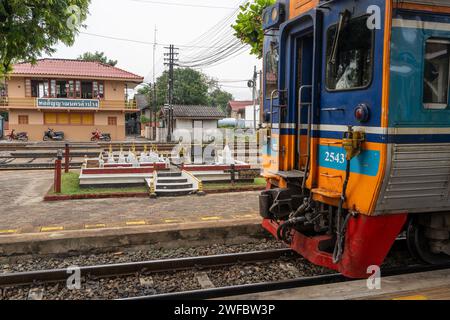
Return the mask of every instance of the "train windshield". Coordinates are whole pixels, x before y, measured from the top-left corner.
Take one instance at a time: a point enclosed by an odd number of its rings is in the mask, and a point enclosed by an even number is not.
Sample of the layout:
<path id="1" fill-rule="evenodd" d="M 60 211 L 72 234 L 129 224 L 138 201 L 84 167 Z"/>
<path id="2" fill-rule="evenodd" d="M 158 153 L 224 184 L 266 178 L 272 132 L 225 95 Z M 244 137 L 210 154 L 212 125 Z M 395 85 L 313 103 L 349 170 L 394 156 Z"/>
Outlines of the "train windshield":
<path id="1" fill-rule="evenodd" d="M 265 62 L 264 60 L 265 70 L 266 92 L 266 97 L 269 98 L 271 97 L 273 91 L 278 89 L 278 74 L 279 54 L 278 43 L 271 40 L 270 44 L 269 49 L 265 56 Z M 275 94 L 274 97 L 278 97 Z"/>
<path id="2" fill-rule="evenodd" d="M 337 31 L 338 25 L 335 25 L 329 28 L 327 34 L 327 63 L 327 73 L 326 82 L 328 90 L 347 90 L 367 87 L 371 82 L 373 71 L 373 30 L 367 27 L 367 21 L 368 17 L 364 17 L 356 18 L 349 21 L 338 35 Z M 340 37 L 336 45 L 335 40 L 336 35 Z"/>

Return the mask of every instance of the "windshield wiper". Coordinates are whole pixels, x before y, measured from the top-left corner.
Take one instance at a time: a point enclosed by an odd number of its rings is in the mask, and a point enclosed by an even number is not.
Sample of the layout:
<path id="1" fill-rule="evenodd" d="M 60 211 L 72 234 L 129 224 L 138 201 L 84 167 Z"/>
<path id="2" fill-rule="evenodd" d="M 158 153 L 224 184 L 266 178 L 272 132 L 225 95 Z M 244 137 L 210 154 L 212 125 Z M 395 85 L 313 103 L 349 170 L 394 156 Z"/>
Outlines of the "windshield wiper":
<path id="1" fill-rule="evenodd" d="M 346 11 L 340 13 L 340 17 L 338 25 L 334 39 L 330 58 L 329 63 L 334 65 L 336 62 L 341 36 L 344 29 L 349 19 L 351 14 L 348 10 L 344 10 Z"/>

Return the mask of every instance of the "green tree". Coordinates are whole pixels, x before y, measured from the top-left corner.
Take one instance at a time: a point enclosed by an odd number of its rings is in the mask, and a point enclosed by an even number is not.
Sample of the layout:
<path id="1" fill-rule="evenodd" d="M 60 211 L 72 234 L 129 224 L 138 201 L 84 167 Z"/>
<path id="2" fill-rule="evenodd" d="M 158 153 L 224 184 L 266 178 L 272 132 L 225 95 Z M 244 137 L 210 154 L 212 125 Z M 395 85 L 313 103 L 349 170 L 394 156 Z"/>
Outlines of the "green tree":
<path id="1" fill-rule="evenodd" d="M 263 50 L 264 32 L 262 26 L 263 22 L 262 19 L 262 15 L 265 8 L 276 3 L 276 0 L 253 0 L 240 7 L 240 12 L 237 17 L 235 24 L 232 26 L 235 31 L 235 36 L 242 41 L 242 42 L 251 46 L 251 54 L 257 55 L 259 59 L 262 58 Z"/>
<path id="2" fill-rule="evenodd" d="M 232 94 L 222 90 L 219 88 L 214 89 L 209 95 L 209 97 L 210 105 L 213 106 L 217 107 L 224 112 L 227 112 L 228 103 L 234 99 L 233 95 Z"/>
<path id="3" fill-rule="evenodd" d="M 151 95 L 151 90 L 153 88 L 147 85 L 146 86 L 140 87 L 137 91 L 138 94 L 149 95 Z"/>
<path id="4" fill-rule="evenodd" d="M 73 44 L 83 22 L 87 17 L 90 0 L 29 0 L 25 1 L 17 0 L 0 0 L 0 77 L 5 78 L 12 70 L 12 65 L 17 61 L 30 61 L 33 63 L 44 53 L 49 55 L 55 52 L 54 46 L 59 42 L 69 45 Z"/>
<path id="5" fill-rule="evenodd" d="M 174 70 L 174 104 L 193 105 L 207 105 L 208 101 L 209 79 L 202 73 L 193 69 L 187 68 L 179 68 Z M 167 103 L 169 82 L 168 71 L 165 71 L 157 80 L 156 87 L 157 105 L 162 106 Z"/>
<path id="6" fill-rule="evenodd" d="M 105 56 L 104 52 L 101 52 L 95 51 L 95 53 L 87 52 L 77 58 L 80 60 L 95 62 L 98 62 L 112 66 L 116 66 L 118 62 L 117 60 L 112 60 Z"/>

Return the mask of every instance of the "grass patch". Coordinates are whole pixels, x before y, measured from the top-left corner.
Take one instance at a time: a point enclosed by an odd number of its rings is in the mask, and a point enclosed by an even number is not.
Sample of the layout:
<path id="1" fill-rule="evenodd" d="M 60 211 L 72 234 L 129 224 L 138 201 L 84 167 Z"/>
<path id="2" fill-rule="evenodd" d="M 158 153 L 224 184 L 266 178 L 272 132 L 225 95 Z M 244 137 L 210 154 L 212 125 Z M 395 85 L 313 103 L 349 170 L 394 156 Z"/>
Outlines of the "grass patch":
<path id="1" fill-rule="evenodd" d="M 80 188 L 79 181 L 79 174 L 71 172 L 63 174 L 62 179 L 62 189 L 61 195 L 73 195 L 96 194 L 103 194 L 126 193 L 146 193 L 147 191 L 146 187 L 140 187 L 118 188 Z M 53 189 L 49 194 L 51 195 L 55 195 Z"/>
<path id="2" fill-rule="evenodd" d="M 71 172 L 62 174 L 62 191 L 60 195 L 66 195 L 70 196 L 74 195 L 97 194 L 104 194 L 143 193 L 147 193 L 147 189 L 145 186 L 139 187 L 111 188 L 80 188 L 79 181 L 79 174 L 77 173 Z M 204 184 L 204 191 L 213 190 L 224 190 L 229 189 L 234 190 L 245 189 L 251 187 L 259 187 L 265 186 L 266 182 L 264 178 L 256 178 L 253 183 L 249 183 L 239 182 L 234 184 L 228 183 L 208 183 Z M 48 195 L 57 195 L 52 189 Z"/>
<path id="3" fill-rule="evenodd" d="M 264 178 L 256 178 L 253 183 L 245 182 L 238 182 L 233 185 L 234 184 L 228 183 L 204 183 L 204 189 L 205 191 L 212 190 L 217 190 L 230 189 L 234 190 L 239 189 L 243 189 L 251 187 L 262 187 L 266 185 L 266 182 Z"/>

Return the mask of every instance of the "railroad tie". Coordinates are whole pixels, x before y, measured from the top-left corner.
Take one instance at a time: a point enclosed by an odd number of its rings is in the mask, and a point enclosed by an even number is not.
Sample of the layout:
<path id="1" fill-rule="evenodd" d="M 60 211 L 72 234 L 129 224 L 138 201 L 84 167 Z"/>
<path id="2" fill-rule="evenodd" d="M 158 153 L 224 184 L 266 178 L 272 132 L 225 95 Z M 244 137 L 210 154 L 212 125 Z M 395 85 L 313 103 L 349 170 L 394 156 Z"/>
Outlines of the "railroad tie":
<path id="1" fill-rule="evenodd" d="M 210 279 L 206 272 L 199 272 L 201 273 L 197 273 L 196 276 L 197 280 L 200 285 L 202 289 L 211 289 L 215 288 L 215 286 Z"/>
<path id="2" fill-rule="evenodd" d="M 28 292 L 28 296 L 27 300 L 43 300 L 44 296 L 44 289 L 42 288 L 33 288 Z"/>

